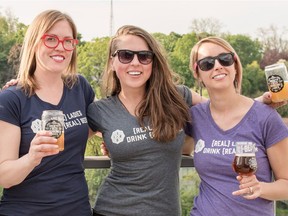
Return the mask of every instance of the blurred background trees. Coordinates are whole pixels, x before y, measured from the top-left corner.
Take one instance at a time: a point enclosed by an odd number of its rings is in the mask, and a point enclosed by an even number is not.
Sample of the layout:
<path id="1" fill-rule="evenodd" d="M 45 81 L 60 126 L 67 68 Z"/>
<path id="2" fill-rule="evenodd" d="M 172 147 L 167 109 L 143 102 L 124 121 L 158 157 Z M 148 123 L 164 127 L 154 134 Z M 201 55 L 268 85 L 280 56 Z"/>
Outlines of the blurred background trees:
<path id="1" fill-rule="evenodd" d="M 261 95 L 268 90 L 267 87 L 264 72 L 264 67 L 279 61 L 283 62 L 288 66 L 287 62 L 288 58 L 288 49 L 287 30 L 283 29 L 279 29 L 275 26 L 271 26 L 267 28 L 258 28 L 258 38 L 252 38 L 248 35 L 235 35 L 221 31 L 222 23 L 212 18 L 205 19 L 196 19 L 191 22 L 191 32 L 183 35 L 173 32 L 167 35 L 162 33 L 152 33 L 166 51 L 167 59 L 170 63 L 171 68 L 180 76 L 184 84 L 198 92 L 197 86 L 189 68 L 189 59 L 192 46 L 204 37 L 212 35 L 220 36 L 227 40 L 234 47 L 240 58 L 243 66 L 243 76 L 242 93 L 247 96 L 254 98 Z M 2 86 L 11 79 L 16 77 L 19 65 L 19 59 L 22 41 L 28 26 L 21 23 L 9 11 L 4 15 L 0 14 L 0 86 Z M 76 37 L 81 41 L 77 48 L 78 56 L 78 70 L 80 74 L 84 75 L 93 87 L 96 93 L 97 98 L 101 98 L 100 88 L 101 78 L 107 59 L 109 37 L 95 38 L 91 41 L 83 41 L 81 33 Z M 193 202 L 193 198 L 198 192 L 199 177 L 193 168 L 188 168 L 189 170 L 181 168 L 181 189 L 180 187 L 182 203 L 183 215 L 188 215 Z M 105 169 L 86 170 L 86 176 L 89 187 L 89 194 L 92 205 L 94 202 L 97 190 L 102 181 L 110 170 Z M 96 137 L 89 140 L 87 144 L 86 155 L 101 155 L 99 145 L 102 141 L 100 138 Z M 277 110 L 282 117 L 288 117 L 288 105 L 277 109 Z M 278 205 L 284 205 L 277 210 L 279 212 L 284 212 L 283 215 L 288 214 L 285 210 L 286 207 L 282 202 Z M 0 196 L 2 191 L 0 189 Z"/>

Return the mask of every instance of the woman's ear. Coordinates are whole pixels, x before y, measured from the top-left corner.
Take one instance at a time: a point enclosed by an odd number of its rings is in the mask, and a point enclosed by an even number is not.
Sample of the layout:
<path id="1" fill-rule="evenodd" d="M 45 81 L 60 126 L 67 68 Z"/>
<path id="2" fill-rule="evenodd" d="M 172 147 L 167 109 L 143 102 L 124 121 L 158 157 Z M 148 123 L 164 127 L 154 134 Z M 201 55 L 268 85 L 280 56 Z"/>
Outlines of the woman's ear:
<path id="1" fill-rule="evenodd" d="M 197 72 L 195 71 L 193 71 L 193 75 L 195 79 L 198 79 L 199 78 Z M 196 70 L 197 70 L 197 69 L 196 68 Z"/>

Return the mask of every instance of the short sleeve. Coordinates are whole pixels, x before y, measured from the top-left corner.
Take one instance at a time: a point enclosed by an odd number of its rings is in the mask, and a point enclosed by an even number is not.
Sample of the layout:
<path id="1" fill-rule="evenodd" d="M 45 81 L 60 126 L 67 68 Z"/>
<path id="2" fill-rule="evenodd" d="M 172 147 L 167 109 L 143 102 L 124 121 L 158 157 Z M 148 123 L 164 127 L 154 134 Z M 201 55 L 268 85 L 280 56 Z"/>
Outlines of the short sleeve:
<path id="1" fill-rule="evenodd" d="M 183 85 L 179 85 L 178 84 L 177 89 L 183 97 L 189 108 L 190 107 L 192 106 L 192 95 L 191 91 L 187 86 Z"/>

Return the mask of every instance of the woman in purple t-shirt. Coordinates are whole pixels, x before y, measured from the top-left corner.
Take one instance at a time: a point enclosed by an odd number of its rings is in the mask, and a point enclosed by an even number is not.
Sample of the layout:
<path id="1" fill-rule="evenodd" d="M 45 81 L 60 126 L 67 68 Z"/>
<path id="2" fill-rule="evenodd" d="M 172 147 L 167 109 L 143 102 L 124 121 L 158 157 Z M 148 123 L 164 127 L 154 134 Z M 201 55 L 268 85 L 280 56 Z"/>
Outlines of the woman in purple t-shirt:
<path id="1" fill-rule="evenodd" d="M 195 167 L 201 179 L 199 195 L 195 198 L 193 207 L 190 214 L 194 216 L 219 215 L 265 215 L 270 216 L 274 215 L 273 200 L 288 200 L 288 129 L 275 109 L 240 94 L 242 78 L 242 66 L 238 55 L 228 42 L 218 37 L 209 37 L 201 40 L 191 49 L 190 66 L 194 76 L 202 86 L 206 87 L 210 99 L 206 102 L 192 107 L 190 111 L 193 121 L 187 128 L 186 132 L 194 138 L 194 157 Z M 255 174 L 247 176 L 242 176 L 235 173 L 231 167 L 235 152 L 235 145 L 239 141 L 256 143 L 256 157 L 258 164 L 258 168 Z"/>

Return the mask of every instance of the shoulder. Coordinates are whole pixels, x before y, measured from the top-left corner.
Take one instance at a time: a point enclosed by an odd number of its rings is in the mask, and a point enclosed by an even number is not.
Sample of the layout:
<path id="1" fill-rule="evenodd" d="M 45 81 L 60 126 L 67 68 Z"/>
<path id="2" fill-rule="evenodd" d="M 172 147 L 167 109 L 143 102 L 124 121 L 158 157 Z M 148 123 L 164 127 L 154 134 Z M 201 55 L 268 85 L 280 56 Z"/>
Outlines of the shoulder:
<path id="1" fill-rule="evenodd" d="M 183 97 L 189 107 L 192 106 L 192 95 L 191 91 L 187 86 L 183 85 L 177 85 L 176 87 L 178 91 Z"/>
<path id="2" fill-rule="evenodd" d="M 78 82 L 76 82 L 82 86 L 88 86 L 92 88 L 89 82 L 88 81 L 83 75 L 79 74 L 78 75 Z"/>
<path id="3" fill-rule="evenodd" d="M 277 110 L 271 107 L 270 106 L 258 101 L 254 100 L 254 103 L 253 108 L 258 114 L 259 115 L 274 113 L 277 113 L 278 114 Z"/>
<path id="4" fill-rule="evenodd" d="M 267 105 L 257 101 L 256 100 L 251 110 L 249 117 L 250 120 L 254 120 L 256 122 L 260 123 L 260 125 L 266 125 L 269 127 L 273 125 L 278 125 L 283 123 L 282 117 L 281 116 L 277 111 L 277 110 Z"/>
<path id="5" fill-rule="evenodd" d="M 6 101 L 10 101 L 10 102 L 26 99 L 29 97 L 25 96 L 24 92 L 20 89 L 15 86 L 12 86 L 0 92 L 0 100 L 1 102 Z"/>
<path id="6" fill-rule="evenodd" d="M 200 110 L 204 111 L 208 110 L 206 109 L 209 108 L 210 100 L 207 100 L 207 101 L 196 104 L 191 107 L 190 110 L 194 111 L 198 111 L 196 110 L 200 111 Z"/>
<path id="7" fill-rule="evenodd" d="M 93 101 L 93 103 L 92 103 L 88 106 L 92 108 L 93 107 L 94 109 L 98 107 L 99 108 L 111 107 L 115 107 L 115 105 L 117 102 L 115 98 L 115 96 L 109 96 L 111 97 L 104 98 L 97 100 Z"/>

